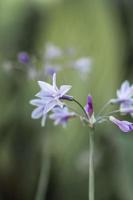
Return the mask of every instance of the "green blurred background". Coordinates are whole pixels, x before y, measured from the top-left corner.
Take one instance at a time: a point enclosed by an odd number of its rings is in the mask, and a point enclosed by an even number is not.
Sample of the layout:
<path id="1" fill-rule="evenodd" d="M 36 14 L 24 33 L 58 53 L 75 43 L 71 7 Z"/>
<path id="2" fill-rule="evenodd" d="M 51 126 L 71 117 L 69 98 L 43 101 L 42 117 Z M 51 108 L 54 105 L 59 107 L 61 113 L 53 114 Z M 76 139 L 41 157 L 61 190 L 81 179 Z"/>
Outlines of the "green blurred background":
<path id="1" fill-rule="evenodd" d="M 17 70 L 17 66 L 24 68 L 26 67 L 19 64 L 17 60 L 17 54 L 21 51 L 26 51 L 31 55 L 35 55 L 38 59 L 38 69 L 42 66 L 39 56 L 44 53 L 44 47 L 47 42 L 51 42 L 62 48 L 75 47 L 78 51 L 80 56 L 90 56 L 94 62 L 92 71 L 87 80 L 82 82 L 79 76 L 72 71 L 66 69 L 58 75 L 58 83 L 72 84 L 71 94 L 75 96 L 84 106 L 89 92 L 93 95 L 95 110 L 96 113 L 104 103 L 114 96 L 122 81 L 126 79 L 133 81 L 133 4 L 133 0 L 28 0 L 0 0 L 0 86 L 1 90 L 0 107 L 0 200 L 71 200 L 86 200 L 88 192 L 88 168 L 89 144 L 88 129 L 81 124 L 76 120 L 71 121 L 66 130 L 61 127 L 54 127 L 52 122 L 48 121 L 45 128 L 41 128 L 39 120 L 31 120 L 31 113 L 33 108 L 29 103 L 39 89 L 36 82 L 32 80 L 28 80 L 26 74 L 21 70 Z M 95 180 L 96 200 L 133 200 L 133 138 L 132 133 L 128 135 L 122 134 L 115 126 L 108 124 L 98 125 L 96 130 L 95 141 Z M 41 195 L 38 199 L 36 197 L 39 191 Z M 4 69 L 5 64 L 8 65 L 8 70 Z M 41 185 L 38 184 L 41 176 Z M 10 71 L 10 65 L 14 66 Z"/>

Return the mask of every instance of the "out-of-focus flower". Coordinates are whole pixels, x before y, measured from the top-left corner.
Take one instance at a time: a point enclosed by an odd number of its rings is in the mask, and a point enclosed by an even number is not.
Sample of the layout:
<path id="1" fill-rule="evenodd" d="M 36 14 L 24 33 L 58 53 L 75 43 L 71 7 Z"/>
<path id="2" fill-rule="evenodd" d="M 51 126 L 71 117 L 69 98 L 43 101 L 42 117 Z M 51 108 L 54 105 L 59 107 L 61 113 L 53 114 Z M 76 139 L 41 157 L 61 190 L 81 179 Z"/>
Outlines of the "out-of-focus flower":
<path id="1" fill-rule="evenodd" d="M 133 85 L 130 86 L 129 82 L 128 81 L 124 81 L 122 84 L 120 89 L 118 90 L 117 91 L 117 98 L 115 99 L 111 99 L 110 103 L 111 102 L 113 104 L 119 104 L 120 106 L 120 112 L 125 113 L 131 113 L 133 112 L 129 112 L 133 109 Z"/>
<path id="2" fill-rule="evenodd" d="M 31 80 L 34 80 L 38 78 L 38 73 L 39 73 L 35 67 L 32 66 L 28 68 L 27 71 L 28 78 Z"/>
<path id="3" fill-rule="evenodd" d="M 88 73 L 89 73 L 91 69 L 92 61 L 90 58 L 84 57 L 82 58 L 81 58 L 77 60 L 74 62 L 73 61 L 73 65 L 72 63 L 74 69 L 78 71 L 79 71 L 80 74 L 82 78 L 86 77 Z"/>
<path id="4" fill-rule="evenodd" d="M 45 65 L 45 69 L 44 67 L 45 75 L 48 75 L 53 76 L 53 74 L 59 72 L 61 70 L 61 66 L 59 65 L 52 65 L 48 63 L 46 64 Z"/>
<path id="5" fill-rule="evenodd" d="M 52 110 L 55 106 L 58 106 L 63 107 L 64 104 L 63 103 L 61 100 L 66 93 L 71 89 L 71 86 L 69 85 L 62 85 L 58 90 L 56 83 L 56 74 L 54 74 L 53 77 L 53 84 L 51 85 L 47 83 L 42 81 L 38 81 L 38 83 L 41 89 L 41 91 L 35 95 L 40 99 L 35 99 L 30 101 L 31 104 L 37 106 L 37 107 L 32 113 L 32 118 L 35 119 L 43 117 L 42 118 L 42 125 L 44 125 L 44 123 L 47 113 Z"/>
<path id="6" fill-rule="evenodd" d="M 93 105 L 92 96 L 90 95 L 88 95 L 87 99 L 87 103 L 85 107 L 85 110 L 87 114 L 89 119 L 89 122 L 92 126 L 96 121 L 94 117 L 94 112 Z"/>
<path id="7" fill-rule="evenodd" d="M 52 112 L 54 112 L 48 117 L 53 120 L 54 120 L 54 124 L 57 125 L 63 125 L 61 126 L 66 127 L 66 125 L 69 119 L 75 117 L 76 115 L 77 114 L 73 112 L 69 112 L 68 108 L 65 106 L 63 108 L 57 107 L 53 108 Z"/>
<path id="8" fill-rule="evenodd" d="M 133 131 L 133 123 L 127 121 L 123 121 L 119 120 L 112 116 L 109 117 L 109 118 L 111 122 L 112 122 L 118 126 L 123 132 L 129 132 Z"/>
<path id="9" fill-rule="evenodd" d="M 20 52 L 18 55 L 18 61 L 23 64 L 28 64 L 30 60 L 29 54 L 26 52 Z"/>
<path id="10" fill-rule="evenodd" d="M 62 50 L 58 47 L 52 44 L 48 43 L 46 46 L 45 53 L 45 59 L 55 59 L 61 57 L 63 53 L 62 54 Z"/>

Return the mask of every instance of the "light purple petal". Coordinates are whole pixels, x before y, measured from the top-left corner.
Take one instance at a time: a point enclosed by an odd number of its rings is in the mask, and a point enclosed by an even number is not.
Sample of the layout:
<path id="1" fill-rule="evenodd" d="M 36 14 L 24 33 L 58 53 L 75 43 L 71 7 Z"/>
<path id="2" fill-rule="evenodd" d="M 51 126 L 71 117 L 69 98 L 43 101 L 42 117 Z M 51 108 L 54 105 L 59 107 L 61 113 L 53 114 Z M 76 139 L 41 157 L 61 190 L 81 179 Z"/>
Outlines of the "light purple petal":
<path id="1" fill-rule="evenodd" d="M 35 100 L 31 100 L 30 103 L 31 104 L 36 106 L 40 106 L 44 105 L 44 100 L 40 99 L 33 99 Z"/>
<path id="2" fill-rule="evenodd" d="M 31 117 L 34 119 L 36 119 L 41 118 L 43 114 L 44 106 L 41 106 L 35 109 L 34 110 L 32 113 Z"/>
<path id="3" fill-rule="evenodd" d="M 41 89 L 45 92 L 48 92 L 46 93 L 52 94 L 56 92 L 52 85 L 51 85 L 47 83 L 42 81 L 38 81 L 38 83 Z"/>
<path id="4" fill-rule="evenodd" d="M 59 90 L 60 96 L 61 97 L 65 95 L 72 87 L 71 85 L 62 85 Z"/>
<path id="5" fill-rule="evenodd" d="M 58 89 L 56 85 L 56 73 L 54 73 L 53 76 L 53 86 L 54 90 L 57 90 L 58 92 Z"/>
<path id="6" fill-rule="evenodd" d="M 52 101 L 45 105 L 45 108 L 43 114 L 45 114 L 49 112 L 51 110 L 57 105 L 57 101 L 55 100 Z"/>
<path id="7" fill-rule="evenodd" d="M 133 131 L 133 123 L 127 121 L 123 121 L 119 120 L 112 116 L 109 117 L 109 118 L 111 122 L 112 122 L 118 126 L 123 132 L 129 132 Z"/>
<path id="8" fill-rule="evenodd" d="M 41 98 L 44 102 L 44 103 L 48 103 L 49 101 L 53 100 L 53 96 L 48 93 L 44 92 L 45 91 L 41 91 L 34 96 Z"/>
<path id="9" fill-rule="evenodd" d="M 123 92 L 123 93 L 127 91 L 129 88 L 129 83 L 126 79 L 126 81 L 124 81 L 121 87 L 121 92 Z"/>

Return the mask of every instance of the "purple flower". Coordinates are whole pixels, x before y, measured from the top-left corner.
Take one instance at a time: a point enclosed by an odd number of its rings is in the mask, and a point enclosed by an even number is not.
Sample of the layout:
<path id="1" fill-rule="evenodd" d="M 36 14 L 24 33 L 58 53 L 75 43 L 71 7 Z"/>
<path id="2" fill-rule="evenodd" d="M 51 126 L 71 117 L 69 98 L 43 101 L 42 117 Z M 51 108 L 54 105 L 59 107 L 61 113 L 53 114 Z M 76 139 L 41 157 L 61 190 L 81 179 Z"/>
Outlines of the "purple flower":
<path id="1" fill-rule="evenodd" d="M 129 111 L 130 114 L 130 109 L 132 108 L 133 110 L 133 85 L 130 86 L 128 81 L 124 81 L 122 84 L 120 89 L 118 90 L 117 91 L 117 98 L 115 99 L 111 99 L 111 101 L 110 102 L 114 104 L 119 104 L 120 106 L 120 112 L 125 113 L 124 111 L 126 110 Z"/>
<path id="2" fill-rule="evenodd" d="M 29 54 L 26 52 L 20 52 L 18 55 L 18 59 L 20 63 L 25 64 L 29 63 L 30 59 Z"/>
<path id="3" fill-rule="evenodd" d="M 58 58 L 62 56 L 62 52 L 60 48 L 54 45 L 49 43 L 50 44 L 47 44 L 45 52 L 45 58 L 48 59 L 54 59 Z"/>
<path id="4" fill-rule="evenodd" d="M 52 112 L 54 112 L 48 117 L 53 120 L 54 120 L 54 124 L 57 125 L 63 125 L 63 127 L 66 127 L 66 125 L 69 119 L 74 117 L 77 115 L 73 112 L 69 112 L 68 108 L 65 106 L 63 108 L 57 107 L 53 108 Z"/>
<path id="5" fill-rule="evenodd" d="M 109 117 L 109 118 L 111 122 L 112 122 L 118 126 L 123 132 L 129 132 L 133 131 L 133 123 L 127 121 L 123 121 L 119 120 L 112 116 Z"/>
<path id="6" fill-rule="evenodd" d="M 39 98 L 30 101 L 31 104 L 37 106 L 37 107 L 32 113 L 32 118 L 35 119 L 42 118 L 42 124 L 43 126 L 46 118 L 47 113 L 52 110 L 55 106 L 58 106 L 63 107 L 63 102 L 61 102 L 61 100 L 66 93 L 71 89 L 71 86 L 69 85 L 63 85 L 58 89 L 56 85 L 56 74 L 54 74 L 53 77 L 53 84 L 51 85 L 47 83 L 42 81 L 38 81 L 38 83 L 41 89 L 41 91 L 35 95 Z"/>

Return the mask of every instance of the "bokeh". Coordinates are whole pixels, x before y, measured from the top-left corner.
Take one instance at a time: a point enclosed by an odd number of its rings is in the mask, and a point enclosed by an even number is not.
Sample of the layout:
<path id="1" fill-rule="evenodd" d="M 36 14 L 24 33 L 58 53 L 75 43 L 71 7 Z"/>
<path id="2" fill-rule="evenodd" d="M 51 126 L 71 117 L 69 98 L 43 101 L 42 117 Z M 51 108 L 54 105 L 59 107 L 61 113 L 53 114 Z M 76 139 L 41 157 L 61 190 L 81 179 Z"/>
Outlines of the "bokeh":
<path id="1" fill-rule="evenodd" d="M 60 48 L 63 52 L 63 57 L 54 63 L 61 69 L 57 74 L 57 79 L 58 85 L 63 84 L 71 84 L 73 89 L 69 92 L 74 96 L 85 106 L 88 93 L 93 96 L 95 110 L 96 114 L 100 109 L 110 98 L 114 98 L 116 94 L 116 90 L 120 87 L 121 82 L 126 79 L 132 82 L 133 78 L 133 11 L 133 0 L 32 0 L 0 0 L 0 87 L 1 91 L 0 106 L 0 200 L 79 200 L 81 199 L 86 200 L 88 195 L 88 177 L 89 135 L 88 128 L 82 125 L 79 120 L 71 120 L 65 129 L 59 126 L 54 126 L 52 122 L 48 120 L 45 127 L 41 127 L 40 120 L 35 120 L 31 119 L 31 113 L 33 109 L 29 102 L 39 90 L 37 83 L 38 79 L 51 81 L 50 77 L 47 79 L 45 72 L 47 62 L 44 55 L 47 44 L 52 44 Z M 113 125 L 109 123 L 103 123 L 96 128 L 95 139 L 95 188 L 96 200 L 133 200 L 133 161 L 132 157 L 133 145 L 133 137 L 132 133 L 126 135 L 122 133 Z M 85 78 L 80 76 L 81 74 L 71 68 L 72 60 L 87 57 L 92 61 L 91 70 Z M 18 62 L 18 54 L 21 52 L 27 52 L 32 61 L 29 65 Z M 36 71 L 40 74 L 36 78 Z M 41 195 L 37 197 L 38 192 Z M 133 119 L 129 117 L 130 121 Z"/>

